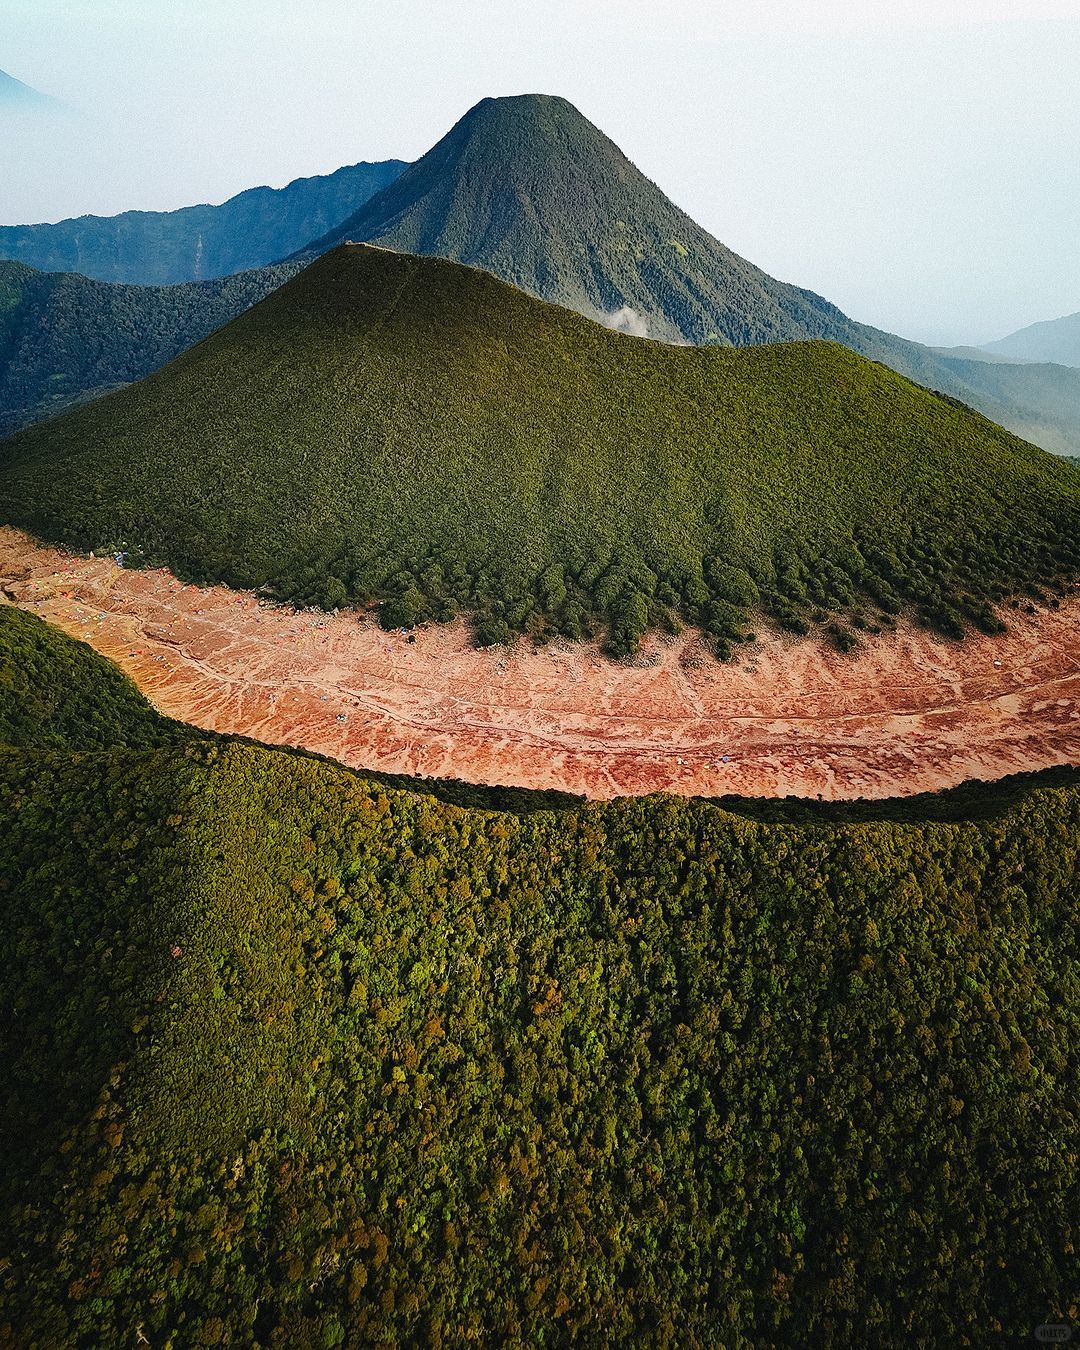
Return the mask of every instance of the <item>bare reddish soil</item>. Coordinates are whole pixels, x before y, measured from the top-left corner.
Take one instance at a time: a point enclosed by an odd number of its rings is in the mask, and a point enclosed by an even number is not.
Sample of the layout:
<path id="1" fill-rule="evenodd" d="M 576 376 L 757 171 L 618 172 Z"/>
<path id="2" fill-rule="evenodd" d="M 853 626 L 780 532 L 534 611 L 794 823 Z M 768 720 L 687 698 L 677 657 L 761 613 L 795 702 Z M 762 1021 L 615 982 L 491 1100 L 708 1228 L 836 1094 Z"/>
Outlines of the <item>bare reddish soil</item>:
<path id="1" fill-rule="evenodd" d="M 581 643 L 475 651 L 463 624 L 417 630 L 413 642 L 352 611 L 332 616 L 275 607 L 249 593 L 184 586 L 166 571 L 125 571 L 110 560 L 76 558 L 37 544 L 16 530 L 0 528 L 0 589 L 6 599 L 41 616 L 117 662 L 161 711 L 204 728 L 308 748 L 356 767 L 498 784 L 555 788 L 599 798 L 663 790 L 685 794 L 799 795 L 829 799 L 902 795 L 1066 763 L 1080 763 L 1080 596 L 1031 616 L 1011 613 L 1009 633 L 950 642 L 911 627 L 869 641 L 846 657 L 817 642 L 773 636 L 741 651 L 739 664 L 719 665 L 694 635 L 649 641 L 635 665 L 614 664 Z"/>

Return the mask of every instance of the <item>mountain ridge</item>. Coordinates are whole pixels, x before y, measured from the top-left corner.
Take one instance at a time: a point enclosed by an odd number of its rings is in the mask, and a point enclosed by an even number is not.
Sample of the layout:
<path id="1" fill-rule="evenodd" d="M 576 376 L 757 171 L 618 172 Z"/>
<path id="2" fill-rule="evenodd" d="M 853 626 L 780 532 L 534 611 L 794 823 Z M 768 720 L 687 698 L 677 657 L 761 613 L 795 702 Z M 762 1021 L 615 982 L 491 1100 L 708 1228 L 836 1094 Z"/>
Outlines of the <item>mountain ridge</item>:
<path id="1" fill-rule="evenodd" d="M 385 622 L 403 626 L 462 607 L 476 616 L 480 640 L 503 641 L 514 631 L 576 635 L 604 627 L 613 653 L 628 654 L 648 626 L 688 620 L 704 626 L 724 656 L 758 605 L 798 633 L 817 621 L 848 643 L 847 621 L 878 624 L 908 605 L 951 634 L 972 622 L 995 629 L 991 605 L 1027 586 L 1053 585 L 1080 562 L 1080 485 L 1073 470 L 973 413 L 834 343 L 769 344 L 745 348 L 670 346 L 610 331 L 570 310 L 539 301 L 480 268 L 363 245 L 337 247 L 241 317 L 145 381 L 20 434 L 0 446 L 0 480 L 8 522 L 81 547 L 124 546 L 199 578 L 258 588 L 329 608 L 383 599 Z"/>
<path id="2" fill-rule="evenodd" d="M 484 99 L 467 112 L 431 150 L 334 230 L 296 253 L 306 261 L 342 241 L 377 243 L 482 267 L 534 295 L 598 319 L 627 308 L 641 317 L 650 335 L 664 340 L 744 346 L 774 341 L 835 340 L 929 387 L 961 399 L 1017 433 L 1059 453 L 1080 453 L 1080 378 L 1063 369 L 1053 377 L 1052 398 L 1046 403 L 1047 381 L 1029 385 L 1022 376 L 1009 379 L 939 356 L 934 350 L 850 319 L 837 306 L 813 292 L 773 278 L 723 245 L 681 210 L 568 101 L 553 94 Z"/>
<path id="3" fill-rule="evenodd" d="M 130 211 L 111 216 L 84 215 L 52 223 L 0 226 L 0 256 L 44 271 L 77 273 L 95 280 L 122 284 L 165 285 L 212 279 L 269 266 L 320 230 L 326 230 L 387 184 L 406 166 L 400 160 L 347 165 L 330 174 L 297 178 L 282 188 L 252 187 L 234 195 L 222 203 L 192 205 L 168 212 Z"/>
<path id="4" fill-rule="evenodd" d="M 984 350 L 991 354 L 1027 361 L 1080 367 L 1080 311 L 1056 319 L 1043 321 L 1024 327 L 996 341 L 984 344 Z"/>
<path id="5" fill-rule="evenodd" d="M 339 234 L 368 234 L 391 247 L 424 250 L 479 266 L 543 298 L 569 306 L 608 326 L 672 341 L 747 343 L 828 338 L 887 364 L 923 385 L 964 401 L 1018 434 L 1059 454 L 1080 456 L 1080 371 L 1052 365 L 1027 373 L 998 369 L 989 353 L 935 351 L 859 324 L 816 293 L 776 281 L 713 239 L 636 170 L 625 155 L 565 101 L 551 96 L 483 100 L 423 158 L 365 202 L 360 229 L 355 218 Z M 110 316 L 115 308 L 145 308 L 151 333 L 160 325 L 158 298 L 92 294 L 78 320 L 89 350 L 116 368 L 101 379 L 96 355 L 80 388 L 73 375 L 70 344 L 54 353 L 32 342 L 37 369 L 21 378 L 44 389 L 42 397 L 0 396 L 0 434 L 99 393 L 151 368 L 147 362 L 134 365 Z M 560 167 L 558 154 L 535 154 L 538 117 L 557 147 L 568 140 L 581 151 Z M 156 275 L 185 275 L 192 270 L 194 242 L 186 235 L 167 267 L 155 261 Z M 566 197 L 589 205 L 585 219 L 571 229 L 559 224 L 560 204 Z M 221 322 L 214 303 L 190 325 L 200 336 Z M 514 151 L 514 138 L 500 135 L 508 114 L 532 155 Z M 68 239 L 62 252 L 43 259 L 60 264 L 79 256 L 78 240 Z M 233 200 L 279 198 L 287 189 L 253 189 Z M 470 238 L 437 237 L 450 216 Z M 217 261 L 227 267 L 274 251 L 264 246 L 261 252 Z M 61 222 L 60 226 L 24 227 L 41 244 L 37 230 L 66 230 L 79 222 Z M 114 249 L 101 267 L 110 276 L 119 271 Z M 205 210 L 214 215 L 225 208 L 182 208 L 181 220 Z M 466 162 L 467 173 L 447 171 L 450 160 Z M 132 219 L 159 223 L 169 217 L 150 213 Z M 297 256 L 313 257 L 319 250 L 306 246 Z M 618 190 L 614 199 L 603 185 L 614 181 Z M 326 184 L 330 179 L 296 180 L 301 184 Z M 307 232 L 294 220 L 294 239 Z M 98 222 L 115 230 L 117 217 Z"/>
<path id="6" fill-rule="evenodd" d="M 167 287 L 149 287 L 98 282 L 75 274 L 39 272 L 19 262 L 0 260 L 0 437 L 141 378 L 188 349 L 298 272 L 298 265 L 284 264 L 215 280 Z"/>
<path id="7" fill-rule="evenodd" d="M 42 92 L 11 75 L 7 71 L 0 70 L 0 108 L 24 108 L 30 111 L 36 110 L 45 111 L 61 111 L 65 107 L 60 101 Z"/>

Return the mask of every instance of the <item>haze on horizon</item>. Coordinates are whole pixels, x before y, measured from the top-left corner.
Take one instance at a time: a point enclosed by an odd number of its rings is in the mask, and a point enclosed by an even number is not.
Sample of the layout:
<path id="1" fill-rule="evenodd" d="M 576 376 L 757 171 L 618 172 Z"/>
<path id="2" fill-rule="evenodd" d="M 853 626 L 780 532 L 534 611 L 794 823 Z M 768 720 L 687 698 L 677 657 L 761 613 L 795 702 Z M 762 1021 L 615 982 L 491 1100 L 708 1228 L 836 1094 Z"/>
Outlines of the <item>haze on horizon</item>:
<path id="1" fill-rule="evenodd" d="M 0 0 L 0 68 L 76 110 L 64 120 L 20 114 L 0 141 L 0 224 L 134 209 L 170 209 L 367 160 L 417 157 L 485 95 L 539 91 L 568 97 L 680 205 L 723 242 L 778 277 L 816 290 L 859 319 L 925 342 L 976 343 L 1080 309 L 1080 261 L 1072 244 L 1080 190 L 1072 155 L 1080 118 L 1080 17 L 1067 0 L 899 0 L 878 14 L 853 0 L 773 0 L 735 15 L 705 0 L 672 0 L 661 9 L 643 0 L 529 0 L 511 10 L 493 0 L 448 0 L 436 9 L 413 0 L 391 6 L 318 0 L 302 10 L 285 0 L 219 0 L 199 13 L 157 0 Z"/>

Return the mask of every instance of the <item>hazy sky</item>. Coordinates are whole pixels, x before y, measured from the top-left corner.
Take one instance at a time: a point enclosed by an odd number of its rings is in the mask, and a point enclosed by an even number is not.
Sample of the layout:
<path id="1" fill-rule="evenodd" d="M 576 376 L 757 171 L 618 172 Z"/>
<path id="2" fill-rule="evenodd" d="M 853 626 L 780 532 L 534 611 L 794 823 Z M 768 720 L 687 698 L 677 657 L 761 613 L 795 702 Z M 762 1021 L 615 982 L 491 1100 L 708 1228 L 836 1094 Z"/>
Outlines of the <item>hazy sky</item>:
<path id="1" fill-rule="evenodd" d="M 20 119 L 0 130 L 0 223 L 11 223 L 133 208 L 166 209 L 367 159 L 416 158 L 484 95 L 540 91 L 567 96 L 677 202 L 725 243 L 775 275 L 819 291 L 857 318 L 927 341 L 958 342 L 989 340 L 1029 322 L 1080 310 L 1080 167 L 1080 0 L 606 0 L 70 0 L 0 0 L 0 67 L 77 110 L 61 122 Z"/>

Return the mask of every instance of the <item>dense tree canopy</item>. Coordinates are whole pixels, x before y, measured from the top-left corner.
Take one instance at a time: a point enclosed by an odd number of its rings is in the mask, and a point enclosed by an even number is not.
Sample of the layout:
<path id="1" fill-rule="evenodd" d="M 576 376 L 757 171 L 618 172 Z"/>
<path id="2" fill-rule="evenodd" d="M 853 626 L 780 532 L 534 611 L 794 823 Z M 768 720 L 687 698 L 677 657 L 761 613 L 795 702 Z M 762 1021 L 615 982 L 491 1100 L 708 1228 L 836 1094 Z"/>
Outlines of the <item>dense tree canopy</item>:
<path id="1" fill-rule="evenodd" d="M 201 734 L 159 715 L 118 667 L 85 644 L 70 639 L 32 615 L 8 605 L 0 604 L 0 746 L 66 747 L 78 750 L 113 748 L 119 745 L 140 749 L 180 743 Z"/>
<path id="2" fill-rule="evenodd" d="M 497 1341 L 757 1346 L 986 1344 L 1027 1337 L 1037 1323 L 1078 1316 L 1078 1189 L 1080 782 L 1068 771 L 948 806 L 877 804 L 863 823 L 771 806 L 772 820 L 665 797 L 537 810 L 468 810 L 284 752 L 199 739 L 155 750 L 0 750 L 0 1153 L 0 1342 L 45 1345 L 127 1344 L 316 1346 Z"/>
<path id="3" fill-rule="evenodd" d="M 846 648 L 860 628 L 878 630 L 905 607 L 951 636 L 973 624 L 995 631 L 994 605 L 1010 597 L 1032 604 L 1080 576 L 1080 481 L 1070 466 L 1012 437 L 980 416 L 830 342 L 774 345 L 744 350 L 666 346 L 614 333 L 464 266 L 364 247 L 342 247 L 154 377 L 10 440 L 0 454 L 0 511 L 7 520 L 80 547 L 125 546 L 133 556 L 163 559 L 191 578 L 270 588 L 288 599 L 330 608 L 380 598 L 392 627 L 470 611 L 480 640 L 603 633 L 613 654 L 632 653 L 646 627 L 700 623 L 722 658 L 751 630 L 752 609 L 801 634 L 815 627 Z"/>
<path id="4" fill-rule="evenodd" d="M 0 261 L 0 437 L 146 376 L 270 293 L 299 269 L 293 264 L 258 269 L 216 281 L 170 286 L 111 285 L 70 274 L 55 275 L 34 271 L 20 263 Z"/>

